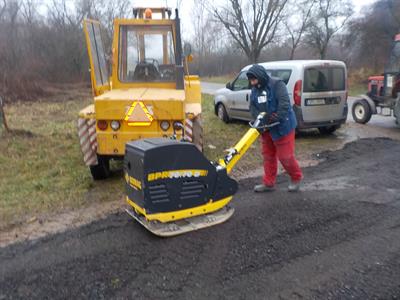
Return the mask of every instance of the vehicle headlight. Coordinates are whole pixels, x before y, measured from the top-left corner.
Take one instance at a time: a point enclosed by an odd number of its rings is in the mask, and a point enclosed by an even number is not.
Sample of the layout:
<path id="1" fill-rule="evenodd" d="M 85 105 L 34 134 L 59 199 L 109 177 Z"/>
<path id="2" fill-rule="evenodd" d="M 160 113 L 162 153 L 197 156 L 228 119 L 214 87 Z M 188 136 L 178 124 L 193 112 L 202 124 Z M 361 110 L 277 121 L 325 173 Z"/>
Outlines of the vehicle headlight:
<path id="1" fill-rule="evenodd" d="M 161 121 L 160 126 L 163 131 L 167 131 L 169 129 L 170 125 L 171 124 L 167 121 Z"/>
<path id="2" fill-rule="evenodd" d="M 113 120 L 110 125 L 113 130 L 116 131 L 120 128 L 120 122 L 116 120 Z"/>

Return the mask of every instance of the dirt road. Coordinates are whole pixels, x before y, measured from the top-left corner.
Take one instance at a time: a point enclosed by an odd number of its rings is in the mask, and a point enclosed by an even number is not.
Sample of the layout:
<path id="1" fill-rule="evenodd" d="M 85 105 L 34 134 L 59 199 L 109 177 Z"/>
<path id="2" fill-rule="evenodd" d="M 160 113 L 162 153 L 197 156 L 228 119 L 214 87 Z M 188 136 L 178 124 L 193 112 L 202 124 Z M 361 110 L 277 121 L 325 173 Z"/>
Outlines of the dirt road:
<path id="1" fill-rule="evenodd" d="M 115 214 L 86 226 L 39 240 L 0 249 L 0 299 L 20 298 L 49 299 L 63 298 L 118 299 L 319 299 L 398 299 L 400 295 L 400 143 L 387 139 L 368 139 L 348 144 L 341 150 L 321 154 L 323 162 L 318 166 L 305 169 L 306 180 L 303 193 L 293 194 L 286 193 L 286 176 L 279 177 L 279 190 L 272 194 L 256 195 L 250 191 L 256 179 L 247 179 L 240 182 L 240 190 L 234 201 L 236 212 L 232 219 L 220 226 L 170 239 L 160 239 L 151 235 L 124 214 Z"/>

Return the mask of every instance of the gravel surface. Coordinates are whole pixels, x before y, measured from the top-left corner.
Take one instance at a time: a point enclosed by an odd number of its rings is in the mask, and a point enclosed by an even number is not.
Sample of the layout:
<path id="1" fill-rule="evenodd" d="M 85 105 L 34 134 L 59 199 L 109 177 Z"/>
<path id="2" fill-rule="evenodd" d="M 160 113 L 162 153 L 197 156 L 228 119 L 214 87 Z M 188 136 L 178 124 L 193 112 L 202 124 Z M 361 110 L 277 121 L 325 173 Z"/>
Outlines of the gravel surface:
<path id="1" fill-rule="evenodd" d="M 268 194 L 255 194 L 251 191 L 258 178 L 240 180 L 240 189 L 233 202 L 236 209 L 235 215 L 225 224 L 173 238 L 161 239 L 151 235 L 123 213 L 112 214 L 107 218 L 82 227 L 34 241 L 25 242 L 0 249 L 0 299 L 57 299 L 61 298 L 118 299 L 368 299 L 400 299 L 400 142 L 382 138 L 361 140 L 346 145 L 342 150 L 322 153 L 320 165 L 305 169 L 305 184 L 302 192 L 295 194 L 286 193 L 287 179 L 285 175 L 279 177 L 278 191 Z"/>

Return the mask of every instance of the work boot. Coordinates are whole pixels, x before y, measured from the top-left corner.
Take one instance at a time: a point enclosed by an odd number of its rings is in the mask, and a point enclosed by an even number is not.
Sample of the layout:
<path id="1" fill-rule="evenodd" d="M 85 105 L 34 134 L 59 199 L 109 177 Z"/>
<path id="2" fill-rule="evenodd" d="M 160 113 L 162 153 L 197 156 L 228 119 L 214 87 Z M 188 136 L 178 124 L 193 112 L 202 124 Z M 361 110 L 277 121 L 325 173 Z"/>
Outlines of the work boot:
<path id="1" fill-rule="evenodd" d="M 261 184 L 259 185 L 254 186 L 254 192 L 258 193 L 269 192 L 276 190 L 274 186 L 270 186 L 263 184 Z"/>
<path id="2" fill-rule="evenodd" d="M 291 181 L 288 187 L 288 191 L 291 192 L 298 192 L 300 189 L 302 181 L 301 180 L 299 181 Z"/>

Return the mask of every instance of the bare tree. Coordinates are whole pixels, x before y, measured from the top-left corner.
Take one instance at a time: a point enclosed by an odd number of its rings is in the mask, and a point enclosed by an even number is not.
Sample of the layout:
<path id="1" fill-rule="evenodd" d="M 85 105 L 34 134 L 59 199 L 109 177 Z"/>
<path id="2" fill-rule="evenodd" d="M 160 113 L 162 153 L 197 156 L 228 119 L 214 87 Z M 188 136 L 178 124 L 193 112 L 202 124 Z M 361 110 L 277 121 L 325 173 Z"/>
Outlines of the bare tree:
<path id="1" fill-rule="evenodd" d="M 388 58 L 393 41 L 394 36 L 400 32 L 400 24 L 395 16 L 400 14 L 400 4 L 398 1 L 386 0 L 379 0 L 366 8 L 363 15 L 353 19 L 349 22 L 347 31 L 344 37 L 345 47 L 350 50 L 350 55 L 353 67 L 361 68 L 365 68 L 374 73 L 378 73 L 382 72 Z"/>
<path id="2" fill-rule="evenodd" d="M 326 57 L 329 44 L 333 36 L 344 27 L 353 13 L 353 7 L 350 0 L 318 0 L 317 2 L 318 8 L 311 21 L 310 25 L 307 30 L 307 41 L 318 53 L 321 59 L 325 59 Z"/>
<path id="3" fill-rule="evenodd" d="M 289 36 L 290 48 L 290 60 L 294 59 L 295 52 L 301 42 L 303 36 L 309 25 L 312 16 L 312 12 L 315 7 L 317 0 L 308 1 L 310 0 L 304 0 L 299 2 L 297 1 L 294 2 L 292 7 L 293 11 L 290 11 L 289 15 L 286 16 L 284 23 L 286 31 Z"/>
<path id="4" fill-rule="evenodd" d="M 227 4 L 218 8 L 214 6 L 212 8 L 213 14 L 217 21 L 221 22 L 237 45 L 243 50 L 250 62 L 255 63 L 257 62 L 261 53 L 262 49 L 274 41 L 278 27 L 282 20 L 283 12 L 288 0 L 252 0 L 246 1 L 234 0 L 227 0 Z"/>
<path id="5" fill-rule="evenodd" d="M 400 27 L 400 4 L 398 0 L 385 0 L 381 2 L 383 2 L 385 3 L 392 17 L 393 21 L 395 21 L 396 22 L 398 27 Z"/>
<path id="6" fill-rule="evenodd" d="M 7 7 L 7 3 L 6 0 L 2 0 L 2 1 L 0 5 L 0 21 L 5 13 Z"/>

